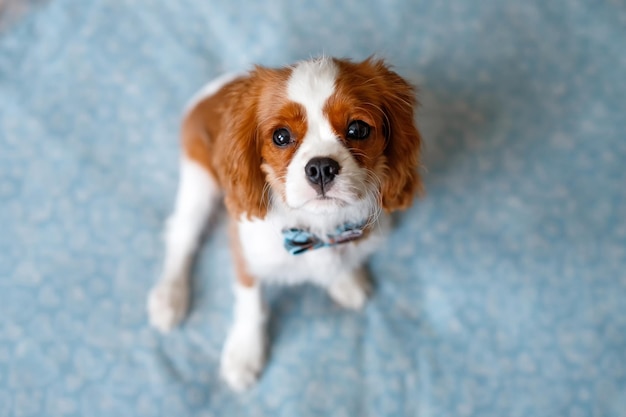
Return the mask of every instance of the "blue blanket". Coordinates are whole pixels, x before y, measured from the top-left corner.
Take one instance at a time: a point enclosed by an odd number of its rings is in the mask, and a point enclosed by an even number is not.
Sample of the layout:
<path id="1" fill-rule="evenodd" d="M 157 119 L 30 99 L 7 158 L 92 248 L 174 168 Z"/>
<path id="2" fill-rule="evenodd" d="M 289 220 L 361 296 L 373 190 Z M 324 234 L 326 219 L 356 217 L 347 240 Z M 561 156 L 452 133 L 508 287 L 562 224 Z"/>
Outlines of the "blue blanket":
<path id="1" fill-rule="evenodd" d="M 1 25 L 0 42 L 0 416 L 377 416 L 625 416 L 626 410 L 626 5 L 619 1 L 570 0 L 411 2 L 399 1 L 206 1 L 52 0 Z M 402 75 L 420 86 L 419 123 L 425 138 L 423 168 L 427 194 L 397 218 L 395 232 L 370 263 L 377 291 L 361 314 L 338 309 L 317 287 L 269 288 L 271 357 L 258 385 L 243 395 L 233 394 L 218 377 L 219 355 L 231 318 L 233 272 L 222 212 L 197 260 L 191 315 L 182 327 L 166 337 L 148 327 L 144 301 L 162 266 L 162 225 L 172 207 L 177 178 L 179 117 L 185 102 L 203 83 L 223 72 L 249 68 L 253 63 L 279 66 L 322 53 L 360 59 L 374 53 L 389 60 Z"/>

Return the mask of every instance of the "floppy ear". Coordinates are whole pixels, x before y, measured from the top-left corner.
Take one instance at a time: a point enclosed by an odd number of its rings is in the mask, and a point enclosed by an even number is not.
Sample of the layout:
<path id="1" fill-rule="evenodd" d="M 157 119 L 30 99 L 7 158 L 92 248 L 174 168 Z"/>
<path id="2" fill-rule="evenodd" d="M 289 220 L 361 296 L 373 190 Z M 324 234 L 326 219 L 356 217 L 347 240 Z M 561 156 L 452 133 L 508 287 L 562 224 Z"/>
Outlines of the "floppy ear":
<path id="1" fill-rule="evenodd" d="M 223 127 L 229 137 L 225 147 L 222 151 L 222 155 L 225 172 L 224 178 L 225 202 L 228 210 L 236 215 L 243 215 L 249 219 L 253 217 L 264 218 L 268 208 L 268 195 L 264 192 L 266 185 L 265 175 L 261 170 L 262 159 L 257 134 L 257 110 L 259 98 L 259 86 L 254 81 L 255 75 L 253 71 L 248 79 L 241 83 L 233 93 L 233 105 L 223 123 Z"/>
<path id="2" fill-rule="evenodd" d="M 409 207 L 417 193 L 422 191 L 422 184 L 418 171 L 421 137 L 414 120 L 414 110 L 417 105 L 415 94 L 415 89 L 396 73 L 388 69 L 381 60 L 374 64 L 382 76 L 381 97 L 383 101 L 383 111 L 385 115 L 385 122 L 384 129 L 386 144 L 384 153 L 387 160 L 381 188 L 382 202 L 384 210 L 388 212 Z"/>

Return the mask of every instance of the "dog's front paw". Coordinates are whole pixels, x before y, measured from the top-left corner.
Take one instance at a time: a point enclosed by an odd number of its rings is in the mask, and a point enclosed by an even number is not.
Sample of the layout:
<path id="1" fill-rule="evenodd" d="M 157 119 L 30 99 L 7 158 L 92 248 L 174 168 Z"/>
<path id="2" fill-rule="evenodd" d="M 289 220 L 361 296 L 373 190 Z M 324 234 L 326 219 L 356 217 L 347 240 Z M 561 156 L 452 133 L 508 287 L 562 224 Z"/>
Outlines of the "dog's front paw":
<path id="1" fill-rule="evenodd" d="M 371 292 L 371 286 L 365 269 L 359 269 L 346 276 L 341 276 L 328 287 L 328 292 L 331 298 L 338 304 L 344 308 L 356 310 L 362 309 L 367 301 Z"/>
<path id="2" fill-rule="evenodd" d="M 257 380 L 262 370 L 265 360 L 265 342 L 262 326 L 259 328 L 233 328 L 230 333 L 227 339 L 222 353 L 221 364 L 221 373 L 222 377 L 234 391 L 241 392 L 251 387 Z"/>
<path id="3" fill-rule="evenodd" d="M 181 280 L 162 280 L 152 289 L 148 297 L 148 303 L 147 307 L 150 322 L 152 326 L 163 332 L 168 332 L 175 326 L 182 321 L 186 314 L 188 306 L 189 292 L 187 281 Z"/>

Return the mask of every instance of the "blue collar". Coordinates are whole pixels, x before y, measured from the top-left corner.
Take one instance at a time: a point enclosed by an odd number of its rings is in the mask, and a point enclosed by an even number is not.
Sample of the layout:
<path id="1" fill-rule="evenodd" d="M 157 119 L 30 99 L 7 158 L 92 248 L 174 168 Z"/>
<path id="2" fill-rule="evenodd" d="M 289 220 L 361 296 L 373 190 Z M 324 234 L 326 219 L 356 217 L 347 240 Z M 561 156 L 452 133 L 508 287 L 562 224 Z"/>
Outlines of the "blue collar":
<path id="1" fill-rule="evenodd" d="M 367 219 L 359 223 L 346 223 L 338 227 L 334 234 L 327 235 L 325 240 L 305 229 L 295 228 L 283 229 L 282 231 L 284 238 L 284 247 L 291 255 L 298 255 L 310 250 L 334 246 L 357 240 L 364 236 L 365 228 L 368 223 Z"/>

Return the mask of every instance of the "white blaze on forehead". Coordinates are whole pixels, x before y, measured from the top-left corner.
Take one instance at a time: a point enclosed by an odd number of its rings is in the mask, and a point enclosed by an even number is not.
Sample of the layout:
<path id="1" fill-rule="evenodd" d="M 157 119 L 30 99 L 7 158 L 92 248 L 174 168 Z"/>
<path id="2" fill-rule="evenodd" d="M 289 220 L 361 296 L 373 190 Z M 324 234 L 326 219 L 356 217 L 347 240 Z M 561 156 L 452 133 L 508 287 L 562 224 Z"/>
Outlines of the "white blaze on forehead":
<path id="1" fill-rule="evenodd" d="M 307 137 L 312 134 L 316 136 L 320 139 L 335 139 L 335 135 L 332 131 L 330 124 L 323 114 L 323 109 L 329 97 L 334 93 L 338 70 L 334 62 L 328 58 L 325 57 L 317 59 L 298 63 L 294 68 L 288 83 L 288 98 L 293 101 L 300 104 L 305 108 L 308 127 Z"/>
<path id="2" fill-rule="evenodd" d="M 307 131 L 303 138 L 296 138 L 300 143 L 288 166 L 285 184 L 285 201 L 288 207 L 322 212 L 326 210 L 337 211 L 338 207 L 331 204 L 326 209 L 323 203 L 316 202 L 319 193 L 307 180 L 305 168 L 308 162 L 314 157 L 330 157 L 340 164 L 340 172 L 334 180 L 332 185 L 326 192 L 326 196 L 340 201 L 348 207 L 362 200 L 362 196 L 366 194 L 363 188 L 365 183 L 365 171 L 361 170 L 349 151 L 332 128 L 329 120 L 323 111 L 328 100 L 334 93 L 339 71 L 333 60 L 326 58 L 321 58 L 316 60 L 301 62 L 294 67 L 287 86 L 287 95 L 290 100 L 303 106 L 306 113 Z"/>

